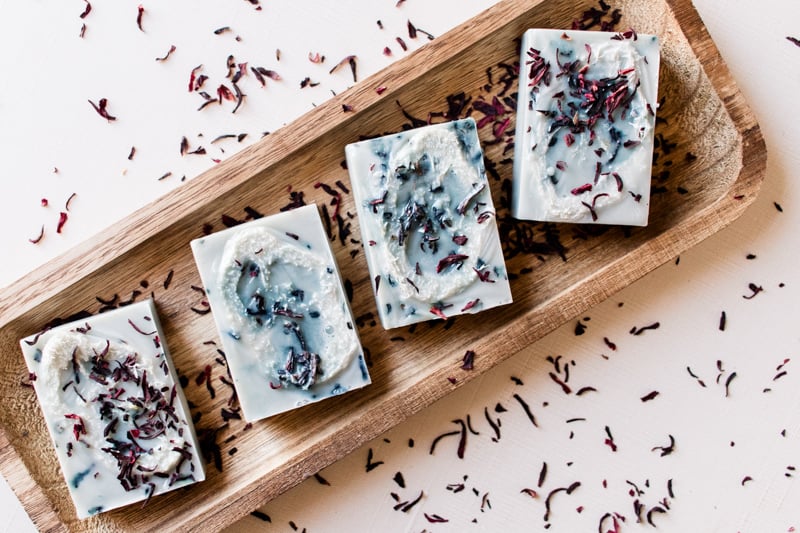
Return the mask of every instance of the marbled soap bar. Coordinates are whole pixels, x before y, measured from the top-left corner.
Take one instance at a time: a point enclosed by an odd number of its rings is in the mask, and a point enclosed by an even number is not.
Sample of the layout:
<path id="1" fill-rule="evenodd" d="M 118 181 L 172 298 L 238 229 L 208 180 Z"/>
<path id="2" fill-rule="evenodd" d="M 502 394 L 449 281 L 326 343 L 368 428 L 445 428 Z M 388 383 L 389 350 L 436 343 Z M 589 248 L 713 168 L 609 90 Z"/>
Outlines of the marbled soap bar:
<path id="1" fill-rule="evenodd" d="M 522 42 L 514 168 L 512 213 L 515 218 L 542 221 L 611 224 L 645 226 L 648 222 L 652 159 L 660 57 L 657 37 L 633 32 L 615 33 L 532 29 L 525 33 Z"/>
<path id="2" fill-rule="evenodd" d="M 245 419 L 253 421 L 365 386 L 370 382 L 360 343 L 338 270 L 315 205 L 310 205 L 256 220 L 192 241 L 192 248 L 218 330 Z"/>
<path id="3" fill-rule="evenodd" d="M 171 363 L 152 301 L 147 300 L 40 333 L 20 342 L 36 393 L 79 519 L 128 504 L 205 479 L 204 467 L 188 408 Z"/>
<path id="4" fill-rule="evenodd" d="M 379 313 L 384 328 L 390 329 L 426 320 L 482 311 L 512 301 L 491 195 L 475 124 L 472 118 L 420 128 L 348 145 L 346 156 L 358 212 L 360 229 Z"/>

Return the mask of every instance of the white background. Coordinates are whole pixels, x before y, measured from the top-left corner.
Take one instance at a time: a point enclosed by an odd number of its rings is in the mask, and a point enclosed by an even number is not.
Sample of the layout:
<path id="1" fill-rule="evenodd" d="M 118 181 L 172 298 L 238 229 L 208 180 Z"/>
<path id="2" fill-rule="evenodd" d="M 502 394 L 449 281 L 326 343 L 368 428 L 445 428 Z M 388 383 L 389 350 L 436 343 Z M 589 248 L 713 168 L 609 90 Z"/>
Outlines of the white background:
<path id="1" fill-rule="evenodd" d="M 667 495 L 666 482 L 673 479 L 669 511 L 652 518 L 665 531 L 786 531 L 800 527 L 800 489 L 790 467 L 800 466 L 800 361 L 796 305 L 800 295 L 798 264 L 798 153 L 797 87 L 800 80 L 800 49 L 785 38 L 800 35 L 800 4 L 793 0 L 695 0 L 698 10 L 760 122 L 769 150 L 767 178 L 758 200 L 735 224 L 585 314 L 586 334 L 574 336 L 574 321 L 321 473 L 330 486 L 311 479 L 263 507 L 271 523 L 247 516 L 235 530 L 293 531 L 379 530 L 384 531 L 541 531 L 545 496 L 555 488 L 582 482 L 573 493 L 553 496 L 550 531 L 596 531 L 602 514 L 615 511 L 626 517 L 622 531 L 651 529 L 646 522 L 637 525 L 632 506 L 637 497 L 650 510 Z M 263 135 L 282 126 L 353 82 L 348 68 L 329 74 L 328 70 L 349 53 L 358 55 L 359 80 L 405 54 L 393 38 L 400 35 L 412 48 L 424 44 L 425 38 L 408 39 L 407 20 L 437 36 L 493 3 L 489 0 L 382 1 L 297 2 L 263 0 L 260 13 L 247 1 L 144 3 L 143 33 L 135 26 L 137 1 L 92 2 L 93 11 L 82 21 L 83 1 L 0 1 L 5 22 L 0 37 L 0 183 L 2 187 L 0 285 L 11 282 L 173 188 Z M 187 91 L 189 71 L 203 63 L 209 93 L 224 79 L 226 57 L 232 52 L 238 61 L 275 70 L 284 78 L 262 89 L 252 75 L 240 84 L 249 97 L 234 116 L 231 103 L 195 111 L 203 100 Z M 11 532 L 34 528 L 5 484 L 0 495 L 0 525 Z M 547 375 L 553 370 L 547 356 L 573 362 L 570 384 L 594 386 L 599 392 L 568 397 Z M 469 416 L 480 435 L 469 435 L 464 460 L 456 456 L 456 438 L 442 439 L 433 455 L 427 453 L 435 436 L 459 427 L 451 421 Z M 99 117 L 87 102 L 107 97 L 112 124 Z M 539 429 L 531 426 L 513 395 L 524 397 L 538 417 Z M 502 421 L 502 437 L 494 443 L 483 408 Z M 402 502 L 415 499 L 421 490 L 424 498 L 407 513 L 394 510 L 393 491 Z M 209 153 L 181 157 L 178 146 L 185 135 L 192 150 L 202 145 Z M 676 439 L 674 454 L 663 457 L 651 449 L 668 443 L 668 434 Z M 74 192 L 63 233 L 56 234 L 57 218 Z M 246 141 L 209 142 L 220 134 L 245 132 Z M 635 337 L 628 330 L 659 321 L 661 328 Z M 722 383 L 735 371 L 728 398 L 716 380 L 722 365 Z M 543 488 L 536 485 L 543 461 L 549 465 Z M 300 90 L 299 83 L 307 75 L 321 85 Z M 365 473 L 368 450 L 381 465 Z M 309 63 L 309 51 L 327 56 L 324 64 Z M 786 375 L 773 382 L 777 367 L 786 359 Z M 37 246 L 28 242 L 44 226 L 45 236 Z M 749 282 L 765 289 L 750 301 Z M 424 514 L 446 517 L 447 523 L 429 523 Z M 178 48 L 166 62 L 156 62 L 172 45 Z M 656 389 L 661 394 L 645 404 L 639 398 Z M 729 318 L 724 332 L 717 327 L 723 309 Z M 608 426 L 618 451 L 604 443 Z M 462 482 L 466 489 L 457 493 L 447 485 Z M 602 338 L 607 337 L 618 345 L 612 353 Z M 632 497 L 630 480 L 644 492 Z M 212 31 L 225 25 L 232 30 L 216 36 Z M 523 488 L 536 489 L 538 498 L 520 492 Z M 687 367 L 708 385 L 701 388 Z M 88 26 L 83 40 L 78 37 L 83 22 Z M 393 479 L 401 471 L 405 489 Z M 509 411 L 495 413 L 498 402 Z"/>

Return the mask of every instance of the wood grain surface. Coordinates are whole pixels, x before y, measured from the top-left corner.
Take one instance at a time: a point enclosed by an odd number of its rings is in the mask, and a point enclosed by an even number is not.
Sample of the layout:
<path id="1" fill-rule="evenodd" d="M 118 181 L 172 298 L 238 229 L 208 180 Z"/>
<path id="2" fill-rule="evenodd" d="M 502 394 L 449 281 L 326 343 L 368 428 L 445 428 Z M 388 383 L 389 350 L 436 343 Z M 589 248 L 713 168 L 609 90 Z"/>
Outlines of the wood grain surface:
<path id="1" fill-rule="evenodd" d="M 386 332 L 379 326 L 351 195 L 334 186 L 338 179 L 346 186 L 350 183 L 343 165 L 345 143 L 409 126 L 411 117 L 441 121 L 450 95 L 489 100 L 504 89 L 500 78 L 517 59 L 517 39 L 529 27 L 570 28 L 573 20 L 597 2 L 564 0 L 506 0 L 219 165 L 0 292 L 0 400 L 0 468 L 40 530 L 216 530 L 238 518 L 510 356 L 723 227 L 739 216 L 757 195 L 766 168 L 766 151 L 758 125 L 689 0 L 622 0 L 610 3 L 624 14 L 620 27 L 660 35 L 662 46 L 659 122 L 650 221 L 648 228 L 595 227 L 517 222 L 508 215 L 512 151 L 502 142 L 494 144 L 491 125 L 480 131 L 492 175 L 490 179 L 515 303 L 488 312 Z M 61 319 L 153 294 L 179 374 L 188 378 L 184 391 L 198 419 L 196 425 L 211 451 L 207 481 L 154 499 L 144 508 L 135 505 L 78 522 L 58 466 L 18 346 L 19 339 Z M 272 214 L 286 207 L 302 193 L 305 203 L 318 202 L 333 216 L 332 196 L 316 184 L 322 182 L 341 192 L 340 219 L 331 221 L 332 246 L 344 278 L 353 284 L 352 305 L 364 346 L 369 351 L 372 386 L 246 426 L 242 420 L 223 421 L 221 410 L 229 407 L 232 391 L 218 378 L 227 376 L 214 343 L 217 339 L 211 316 L 191 310 L 203 308 L 203 296 L 188 241 L 253 213 Z M 214 396 L 194 379 L 208 364 L 212 367 Z M 462 356 L 468 348 L 476 352 L 474 371 L 461 370 Z M 462 114 L 482 115 L 467 105 Z M 491 69 L 493 85 L 488 87 L 487 69 Z M 516 81 L 504 95 L 516 93 Z"/>

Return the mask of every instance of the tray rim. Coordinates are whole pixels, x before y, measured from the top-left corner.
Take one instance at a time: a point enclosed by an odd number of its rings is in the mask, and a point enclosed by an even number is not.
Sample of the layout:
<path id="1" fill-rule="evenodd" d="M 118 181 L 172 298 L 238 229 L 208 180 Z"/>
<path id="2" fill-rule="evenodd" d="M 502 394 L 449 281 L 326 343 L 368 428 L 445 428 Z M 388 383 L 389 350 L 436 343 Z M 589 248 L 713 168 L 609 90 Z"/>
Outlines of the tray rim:
<path id="1" fill-rule="evenodd" d="M 0 330 L 51 296 L 67 290 L 165 229 L 150 213 L 163 210 L 175 213 L 173 220 L 181 220 L 199 208 L 186 200 L 201 194 L 214 181 L 219 195 L 227 193 L 286 157 L 290 157 L 309 143 L 359 116 L 342 117 L 341 105 L 346 101 L 362 112 L 397 93 L 417 78 L 407 66 L 422 63 L 434 68 L 446 62 L 452 55 L 445 53 L 477 30 L 482 38 L 507 23 L 507 15 L 519 15 L 549 1 L 503 0 L 426 45 L 303 115 L 288 125 L 172 191 L 137 210 L 116 225 L 109 227 L 57 257 L 42 268 L 29 273 L 0 291 Z M 741 216 L 758 195 L 766 173 L 766 146 L 758 124 L 691 0 L 662 0 L 672 14 L 741 138 L 742 165 L 739 174 L 722 196 L 627 254 L 588 276 L 540 307 L 546 308 L 574 291 L 585 289 L 589 297 L 581 298 L 579 304 L 548 315 L 549 323 L 541 329 L 542 316 L 535 312 L 525 317 L 525 322 L 537 325 L 536 340 L 590 307 L 599 303 L 679 254 L 719 231 Z M 360 440 L 349 442 L 336 441 L 335 436 L 325 437 L 325 443 L 332 452 L 312 457 L 307 453 L 297 455 L 283 467 L 284 472 L 298 472 L 288 482 L 276 483 L 251 482 L 241 495 L 225 501 L 231 510 L 199 526 L 204 529 L 216 528 L 230 523 L 371 439 L 481 374 L 468 374 L 454 386 L 444 386 L 445 376 L 438 373 L 428 375 L 402 392 L 412 389 L 410 401 L 395 403 L 390 411 L 368 426 L 361 419 L 348 422 L 336 434 L 357 433 Z M 16 448 L 10 443 L 4 427 L 0 426 L 0 469 L 36 526 L 48 530 L 67 530 L 67 524 L 61 521 L 45 494 L 28 472 Z M 602 282 L 603 275 L 631 255 L 639 256 L 641 268 Z M 522 338 L 512 351 L 496 356 L 486 370 L 519 353 L 530 339 Z M 85 251 L 100 247 L 109 252 L 102 261 L 88 261 Z M 321 127 L 311 135 L 291 126 L 313 120 Z M 376 80 L 390 87 L 381 96 L 373 90 Z M 241 168 L 256 161 L 258 172 L 241 172 Z M 188 521 L 173 525 L 181 530 L 193 526 Z M 714 224 L 709 232 L 706 217 L 715 214 Z M 63 281 L 49 285 L 44 282 L 55 277 Z M 673 239 L 675 232 L 680 233 L 681 239 Z"/>

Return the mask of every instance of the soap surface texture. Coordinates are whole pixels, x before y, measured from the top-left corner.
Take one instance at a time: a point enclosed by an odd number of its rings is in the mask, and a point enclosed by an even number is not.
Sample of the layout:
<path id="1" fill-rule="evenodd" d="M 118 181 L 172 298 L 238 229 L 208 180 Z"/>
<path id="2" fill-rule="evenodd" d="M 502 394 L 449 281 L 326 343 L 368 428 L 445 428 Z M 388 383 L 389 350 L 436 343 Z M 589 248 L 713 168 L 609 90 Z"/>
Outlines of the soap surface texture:
<path id="1" fill-rule="evenodd" d="M 370 381 L 359 339 L 337 267 L 315 205 L 307 205 L 293 210 L 262 218 L 192 241 L 192 247 L 245 420 L 254 421 L 366 386 Z"/>
<path id="2" fill-rule="evenodd" d="M 519 219 L 554 222 L 613 224 L 637 226 L 647 226 L 649 212 L 652 157 L 658 100 L 659 44 L 657 36 L 638 34 L 631 30 L 622 33 L 533 29 L 525 33 L 522 40 L 514 164 L 512 214 Z"/>
<path id="3" fill-rule="evenodd" d="M 357 208 L 360 228 L 379 315 L 384 328 L 390 329 L 432 319 L 446 319 L 460 314 L 480 312 L 512 301 L 489 184 L 486 177 L 483 156 L 474 121 L 469 118 L 424 127 L 348 145 L 346 156 Z"/>
<path id="4" fill-rule="evenodd" d="M 205 480 L 204 465 L 188 407 L 177 379 L 163 336 L 152 300 L 146 300 L 33 335 L 20 342 L 33 386 L 54 444 L 60 466 L 79 518 L 84 518 L 197 482 Z"/>

